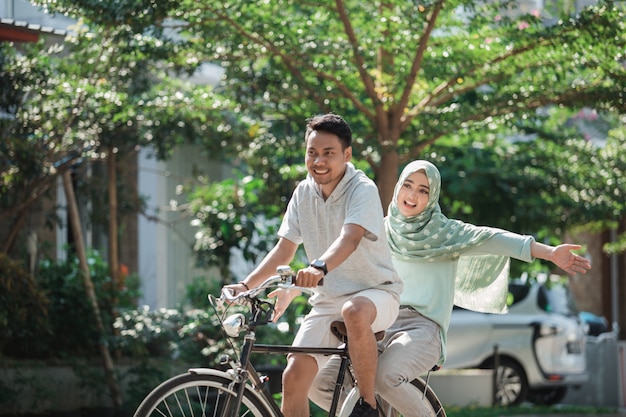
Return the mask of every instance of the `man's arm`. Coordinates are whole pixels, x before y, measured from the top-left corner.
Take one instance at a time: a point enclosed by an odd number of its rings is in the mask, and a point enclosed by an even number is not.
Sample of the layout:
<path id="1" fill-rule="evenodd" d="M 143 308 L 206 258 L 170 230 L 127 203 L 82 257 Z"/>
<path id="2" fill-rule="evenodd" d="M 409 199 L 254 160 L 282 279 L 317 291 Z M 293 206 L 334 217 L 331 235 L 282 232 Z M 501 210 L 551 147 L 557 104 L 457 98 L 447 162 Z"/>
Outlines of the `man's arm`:
<path id="1" fill-rule="evenodd" d="M 365 229 L 359 225 L 353 224 L 345 224 L 342 228 L 340 235 L 322 255 L 318 258 L 326 263 L 328 271 L 332 271 L 348 258 L 356 249 L 365 234 Z M 307 287 L 315 287 L 324 276 L 323 272 L 318 269 L 311 267 L 306 268 L 298 271 L 296 281 L 298 286 Z"/>

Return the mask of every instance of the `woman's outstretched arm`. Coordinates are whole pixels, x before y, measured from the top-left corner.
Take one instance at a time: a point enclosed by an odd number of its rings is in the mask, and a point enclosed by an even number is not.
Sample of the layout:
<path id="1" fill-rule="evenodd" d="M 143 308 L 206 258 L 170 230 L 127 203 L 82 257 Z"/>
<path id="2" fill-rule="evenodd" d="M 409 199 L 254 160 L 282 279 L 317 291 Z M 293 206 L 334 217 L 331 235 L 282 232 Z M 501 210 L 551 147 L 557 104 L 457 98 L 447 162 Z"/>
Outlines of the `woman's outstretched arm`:
<path id="1" fill-rule="evenodd" d="M 563 244 L 556 246 L 552 246 L 536 242 L 531 243 L 531 255 L 534 257 L 550 261 L 563 270 L 572 275 L 578 273 L 586 273 L 591 267 L 591 262 L 586 258 L 575 254 L 571 251 L 580 249 L 581 245 L 569 244 Z"/>

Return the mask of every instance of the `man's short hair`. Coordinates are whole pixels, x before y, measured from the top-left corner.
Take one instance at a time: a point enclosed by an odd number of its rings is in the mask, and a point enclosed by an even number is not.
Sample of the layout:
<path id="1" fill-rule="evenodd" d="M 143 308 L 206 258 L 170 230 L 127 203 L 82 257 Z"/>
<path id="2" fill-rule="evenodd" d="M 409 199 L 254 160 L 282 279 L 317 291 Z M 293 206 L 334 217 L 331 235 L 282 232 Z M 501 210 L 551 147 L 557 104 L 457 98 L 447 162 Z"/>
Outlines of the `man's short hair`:
<path id="1" fill-rule="evenodd" d="M 307 140 L 312 131 L 322 131 L 334 134 L 340 139 L 343 149 L 350 147 L 352 142 L 352 131 L 350 125 L 339 115 L 328 113 L 329 114 L 317 115 L 307 119 L 305 138 L 305 142 Z"/>

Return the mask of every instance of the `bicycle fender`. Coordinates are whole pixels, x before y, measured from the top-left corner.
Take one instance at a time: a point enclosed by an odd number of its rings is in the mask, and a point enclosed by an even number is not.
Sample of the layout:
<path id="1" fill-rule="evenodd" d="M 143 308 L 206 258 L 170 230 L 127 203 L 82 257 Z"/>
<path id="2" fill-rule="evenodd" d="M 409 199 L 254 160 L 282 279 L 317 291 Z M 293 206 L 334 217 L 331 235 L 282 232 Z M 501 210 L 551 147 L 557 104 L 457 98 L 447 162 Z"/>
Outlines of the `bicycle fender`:
<path id="1" fill-rule="evenodd" d="M 354 408 L 360 397 L 360 392 L 358 386 L 354 386 L 347 395 L 345 400 L 342 405 L 337 417 L 349 417 L 349 416 Z"/>
<path id="2" fill-rule="evenodd" d="M 231 372 L 218 370 L 210 368 L 192 368 L 188 370 L 188 373 L 200 375 L 214 375 L 222 377 L 228 379 L 233 380 L 233 373 Z M 269 402 L 270 400 L 264 395 L 253 387 L 249 382 L 246 383 L 247 387 L 246 390 L 251 393 L 267 406 L 271 411 L 272 407 Z"/>
<path id="3" fill-rule="evenodd" d="M 232 374 L 230 373 L 215 369 L 209 368 L 192 368 L 188 370 L 188 373 L 196 374 L 201 375 L 216 375 L 232 379 Z"/>

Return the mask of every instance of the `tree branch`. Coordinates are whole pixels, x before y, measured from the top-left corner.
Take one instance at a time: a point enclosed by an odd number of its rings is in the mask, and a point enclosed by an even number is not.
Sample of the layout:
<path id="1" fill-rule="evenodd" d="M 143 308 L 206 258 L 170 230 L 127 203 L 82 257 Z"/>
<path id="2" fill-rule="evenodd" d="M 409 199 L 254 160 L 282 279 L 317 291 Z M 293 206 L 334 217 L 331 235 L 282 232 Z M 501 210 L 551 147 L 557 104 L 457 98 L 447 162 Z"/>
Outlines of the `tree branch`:
<path id="1" fill-rule="evenodd" d="M 384 108 L 376 91 L 376 87 L 374 81 L 366 69 L 367 67 L 359 48 L 359 43 L 344 4 L 343 0 L 336 0 L 335 3 L 341 21 L 344 27 L 344 31 L 348 38 L 349 42 L 352 47 L 353 56 L 356 64 L 357 70 L 364 86 L 366 95 L 371 99 L 376 114 L 372 114 L 366 107 L 361 110 L 370 120 L 378 120 L 378 124 L 380 124 L 385 113 Z"/>
<path id="2" fill-rule="evenodd" d="M 413 59 L 411 69 L 408 77 L 398 106 L 401 110 L 397 116 L 398 120 L 401 124 L 401 129 L 404 130 L 413 117 L 409 115 L 405 115 L 404 109 L 407 108 L 408 104 L 418 73 L 423 61 L 423 57 L 440 12 L 445 2 L 441 0 L 436 3 L 431 15 L 428 19 L 428 23 L 421 38 L 417 49 Z M 446 88 L 447 84 L 437 87 L 433 93 L 437 94 L 444 88 Z M 428 104 L 427 100 L 424 105 Z"/>
<path id="3" fill-rule="evenodd" d="M 358 110 L 366 115 L 372 120 L 374 116 L 368 107 L 364 105 L 352 91 L 336 77 L 305 63 L 305 59 L 298 60 L 294 58 L 304 58 L 299 54 L 288 54 L 282 50 L 269 40 L 265 39 L 258 35 L 252 35 L 233 19 L 215 9 L 209 8 L 211 12 L 217 15 L 220 21 L 226 22 L 238 33 L 255 44 L 264 47 L 269 51 L 271 56 L 279 56 L 291 74 L 300 81 L 300 85 L 304 86 L 318 106 L 325 108 L 323 100 L 317 95 L 319 85 L 311 85 L 304 76 L 300 68 L 305 68 L 318 77 L 332 83 L 337 89 L 341 91 L 344 97 L 351 101 Z"/>

